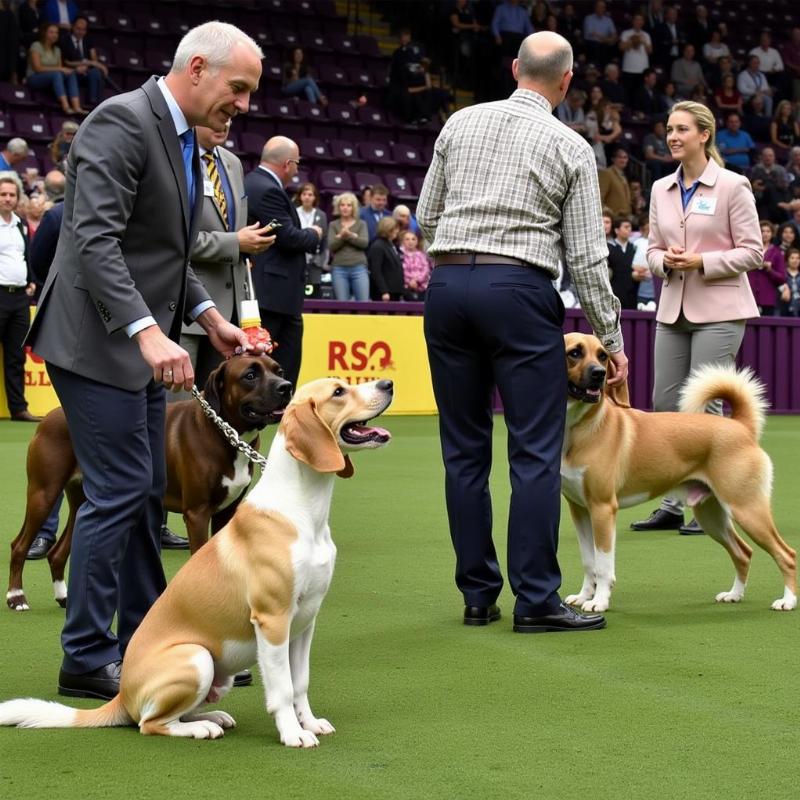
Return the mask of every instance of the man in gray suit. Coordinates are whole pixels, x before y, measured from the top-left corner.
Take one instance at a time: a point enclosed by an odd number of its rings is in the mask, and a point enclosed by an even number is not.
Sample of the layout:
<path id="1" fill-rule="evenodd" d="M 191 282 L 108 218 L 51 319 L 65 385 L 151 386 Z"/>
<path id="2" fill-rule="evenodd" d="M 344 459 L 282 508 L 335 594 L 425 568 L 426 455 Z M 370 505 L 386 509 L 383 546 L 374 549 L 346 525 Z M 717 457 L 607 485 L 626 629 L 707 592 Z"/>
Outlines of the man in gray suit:
<path id="1" fill-rule="evenodd" d="M 198 234 L 191 253 L 191 267 L 225 319 L 239 325 L 240 302 L 247 297 L 247 270 L 245 256 L 262 253 L 274 243 L 275 236 L 269 234 L 269 228 L 257 222 L 247 227 L 247 199 L 245 195 L 243 170 L 240 160 L 223 146 L 229 134 L 230 122 L 222 132 L 201 125 L 195 128 L 204 178 L 203 204 L 198 225 Z M 205 331 L 197 321 L 182 327 L 180 345 L 189 353 L 194 367 L 196 385 L 202 389 L 211 371 L 223 361 L 223 355 L 212 346 Z M 169 397 L 169 401 L 184 399 L 189 396 L 182 392 Z"/>
<path id="2" fill-rule="evenodd" d="M 245 335 L 221 315 L 188 264 L 199 221 L 203 181 L 192 125 L 201 124 L 221 131 L 234 115 L 248 111 L 250 94 L 259 84 L 263 54 L 255 42 L 232 25 L 211 21 L 188 32 L 178 46 L 169 75 L 150 79 L 140 89 L 109 99 L 96 108 L 82 124 L 69 151 L 62 229 L 57 250 L 28 339 L 34 350 L 45 359 L 51 381 L 64 408 L 87 499 L 79 511 L 74 531 L 67 612 L 62 638 L 64 654 L 58 692 L 71 696 L 109 698 L 117 693 L 121 658 L 138 624 L 166 584 L 158 545 L 166 480 L 164 446 L 165 389 L 190 389 L 195 376 L 189 354 L 177 344 L 184 319 L 197 319 L 215 347 L 225 354 L 250 348 Z M 117 613 L 117 636 L 111 631 Z"/>

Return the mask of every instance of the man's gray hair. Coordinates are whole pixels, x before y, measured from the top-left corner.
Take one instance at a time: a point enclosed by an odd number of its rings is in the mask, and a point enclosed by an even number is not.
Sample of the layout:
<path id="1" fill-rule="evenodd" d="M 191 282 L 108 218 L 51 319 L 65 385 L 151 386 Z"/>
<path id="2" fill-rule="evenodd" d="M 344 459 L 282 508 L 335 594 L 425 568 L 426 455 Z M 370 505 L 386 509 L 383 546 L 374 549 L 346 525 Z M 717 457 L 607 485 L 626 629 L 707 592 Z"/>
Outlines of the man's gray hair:
<path id="1" fill-rule="evenodd" d="M 573 52 L 571 46 L 567 40 L 563 39 L 563 45 L 550 49 L 541 54 L 536 51 L 527 38 L 521 45 L 518 55 L 518 76 L 525 79 L 537 81 L 547 84 L 557 84 L 565 73 L 573 68 Z"/>
<path id="2" fill-rule="evenodd" d="M 6 148 L 10 153 L 26 156 L 29 154 L 29 147 L 25 139 L 17 137 L 18 138 L 13 138 L 7 143 Z"/>
<path id="3" fill-rule="evenodd" d="M 65 192 L 66 178 L 63 172 L 54 169 L 46 173 L 44 180 L 45 192 L 49 200 L 53 201 L 63 196 Z"/>
<path id="4" fill-rule="evenodd" d="M 194 28 L 184 35 L 177 47 L 171 69 L 172 73 L 179 73 L 187 68 L 192 57 L 198 55 L 205 56 L 211 69 L 222 67 L 229 62 L 233 48 L 238 44 L 242 44 L 250 48 L 259 59 L 263 59 L 264 55 L 259 45 L 249 36 L 234 25 L 218 21 L 210 21 Z"/>

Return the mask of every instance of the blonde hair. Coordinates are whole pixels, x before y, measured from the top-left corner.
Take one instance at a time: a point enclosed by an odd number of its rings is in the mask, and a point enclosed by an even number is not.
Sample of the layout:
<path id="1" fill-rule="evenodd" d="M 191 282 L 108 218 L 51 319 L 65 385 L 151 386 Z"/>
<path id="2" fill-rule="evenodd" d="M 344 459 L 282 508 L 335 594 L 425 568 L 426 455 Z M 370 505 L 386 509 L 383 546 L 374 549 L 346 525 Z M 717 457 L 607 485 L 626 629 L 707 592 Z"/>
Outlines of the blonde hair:
<path id="1" fill-rule="evenodd" d="M 378 238 L 390 239 L 389 238 L 395 229 L 399 229 L 399 223 L 391 216 L 387 216 L 381 218 L 378 222 L 376 234 Z"/>
<path id="2" fill-rule="evenodd" d="M 685 112 L 692 116 L 698 129 L 702 132 L 709 131 L 709 137 L 705 144 L 704 149 L 707 157 L 714 160 L 719 166 L 724 167 L 724 161 L 715 143 L 716 129 L 716 124 L 714 116 L 710 109 L 704 104 L 693 101 L 681 101 L 674 104 L 670 110 L 670 115 L 676 112 Z"/>
<path id="3" fill-rule="evenodd" d="M 344 193 L 337 195 L 333 198 L 333 210 L 335 215 L 340 216 L 340 212 L 339 208 L 342 201 L 351 203 L 353 210 L 353 217 L 358 220 L 359 216 L 359 203 L 354 193 L 348 192 L 344 192 Z"/>

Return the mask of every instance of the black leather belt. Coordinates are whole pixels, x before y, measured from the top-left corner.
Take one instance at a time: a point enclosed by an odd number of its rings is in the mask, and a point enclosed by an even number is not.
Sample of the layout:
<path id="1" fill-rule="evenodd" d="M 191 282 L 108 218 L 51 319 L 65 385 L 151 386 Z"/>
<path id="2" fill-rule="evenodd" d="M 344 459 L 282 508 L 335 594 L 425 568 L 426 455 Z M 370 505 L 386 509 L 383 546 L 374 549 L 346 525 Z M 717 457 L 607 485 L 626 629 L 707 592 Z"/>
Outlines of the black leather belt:
<path id="1" fill-rule="evenodd" d="M 449 265 L 498 264 L 507 264 L 530 267 L 536 266 L 522 260 L 511 257 L 491 254 L 464 252 L 448 252 L 433 256 L 434 266 Z"/>
<path id="2" fill-rule="evenodd" d="M 24 291 L 27 287 L 27 285 L 19 286 L 4 286 L 0 285 L 0 291 L 11 293 L 19 292 L 20 291 Z"/>

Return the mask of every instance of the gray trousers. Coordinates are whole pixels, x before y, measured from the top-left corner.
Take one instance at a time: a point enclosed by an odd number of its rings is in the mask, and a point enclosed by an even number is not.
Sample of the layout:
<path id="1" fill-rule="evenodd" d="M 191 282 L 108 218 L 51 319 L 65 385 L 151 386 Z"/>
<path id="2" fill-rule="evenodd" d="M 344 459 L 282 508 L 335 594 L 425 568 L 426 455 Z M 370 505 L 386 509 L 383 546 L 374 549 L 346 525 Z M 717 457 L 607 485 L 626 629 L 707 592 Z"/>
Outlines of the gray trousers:
<path id="1" fill-rule="evenodd" d="M 655 337 L 653 406 L 655 411 L 677 411 L 680 391 L 691 372 L 702 365 L 710 363 L 732 367 L 744 336 L 746 321 L 740 320 L 709 323 L 691 323 L 681 314 L 676 322 L 669 324 L 658 322 Z M 664 497 L 661 509 L 674 513 L 683 514 L 683 503 L 674 498 Z M 722 415 L 723 406 L 721 401 L 715 400 L 707 408 L 707 412 Z"/>

